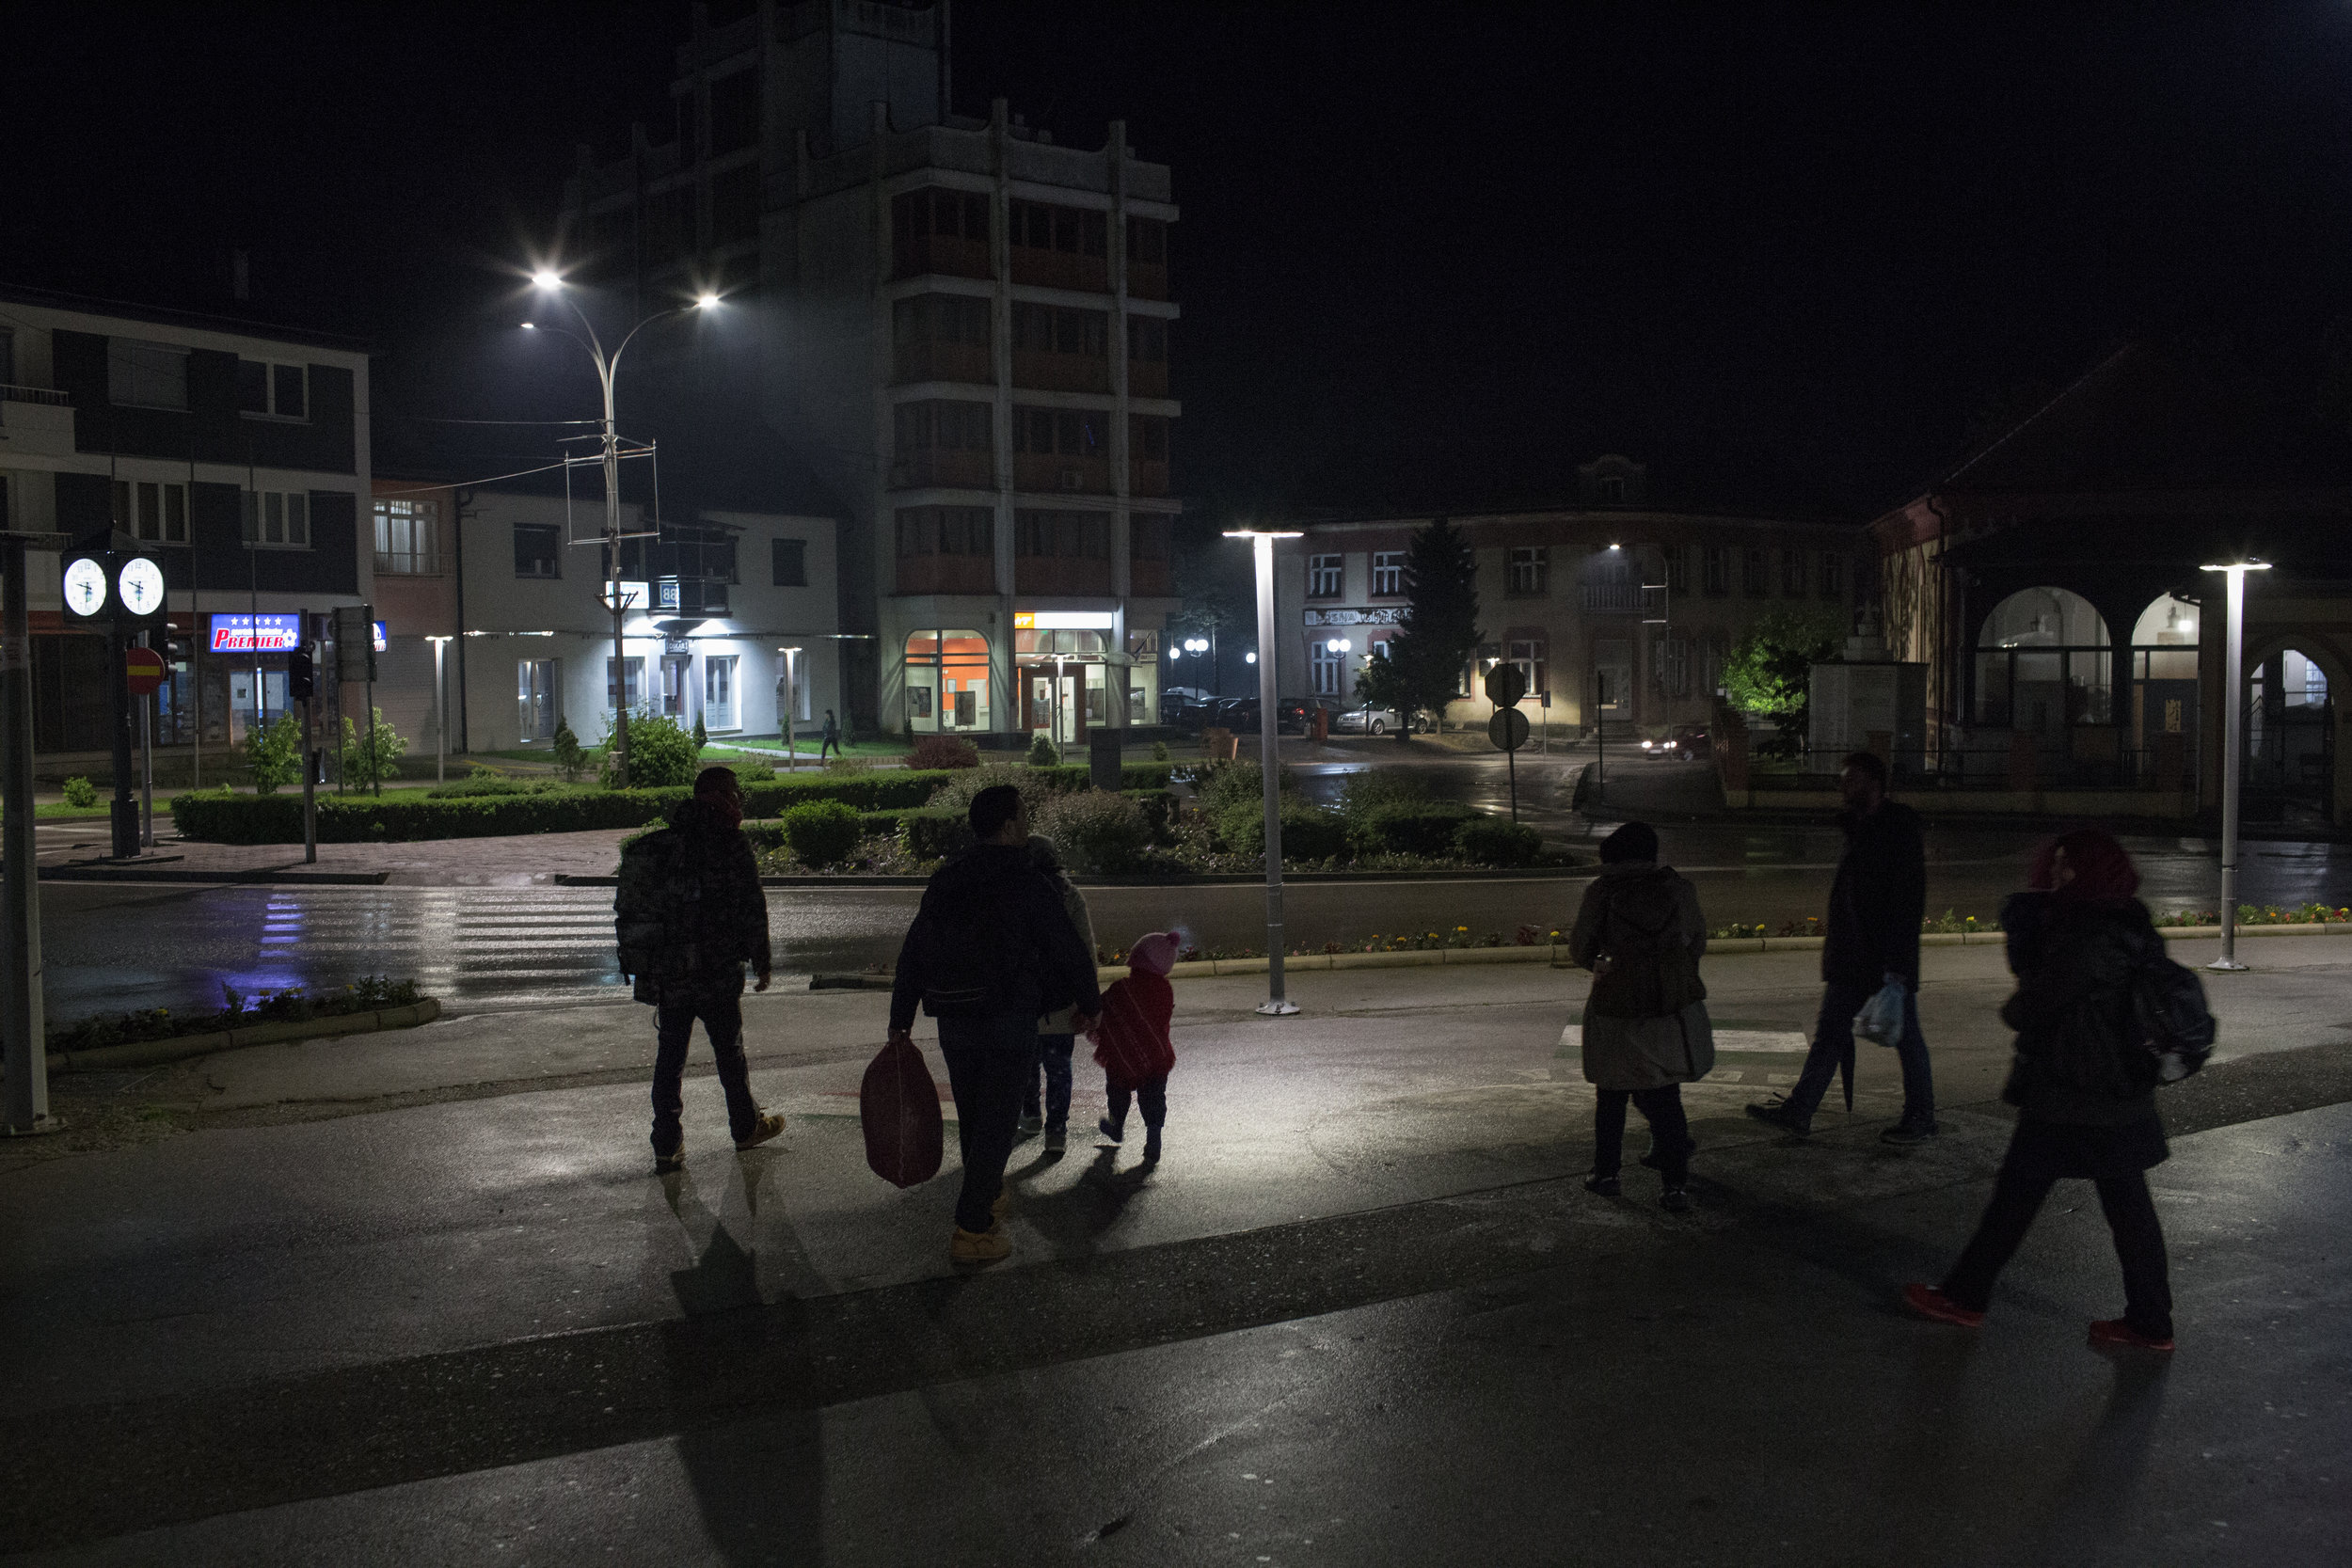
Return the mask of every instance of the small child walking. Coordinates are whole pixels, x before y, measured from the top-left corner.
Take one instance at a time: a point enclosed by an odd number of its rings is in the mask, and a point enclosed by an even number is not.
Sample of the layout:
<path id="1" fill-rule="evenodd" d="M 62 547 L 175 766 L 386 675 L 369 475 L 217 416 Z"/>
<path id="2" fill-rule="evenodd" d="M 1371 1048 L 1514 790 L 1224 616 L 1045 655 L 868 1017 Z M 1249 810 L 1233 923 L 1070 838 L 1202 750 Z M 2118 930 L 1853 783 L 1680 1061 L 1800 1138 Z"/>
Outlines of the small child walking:
<path id="1" fill-rule="evenodd" d="M 1146 1132 L 1144 1158 L 1147 1164 L 1160 1159 L 1166 1110 L 1166 1085 L 1175 1058 L 1169 1031 L 1174 997 L 1168 976 L 1180 948 L 1176 934 L 1160 931 L 1138 939 L 1130 953 L 1130 974 L 1104 990 L 1101 1019 L 1088 1036 L 1095 1046 L 1094 1059 L 1105 1071 L 1109 1113 L 1098 1123 L 1102 1134 L 1112 1144 L 1121 1143 L 1130 1099 L 1139 1101 Z"/>

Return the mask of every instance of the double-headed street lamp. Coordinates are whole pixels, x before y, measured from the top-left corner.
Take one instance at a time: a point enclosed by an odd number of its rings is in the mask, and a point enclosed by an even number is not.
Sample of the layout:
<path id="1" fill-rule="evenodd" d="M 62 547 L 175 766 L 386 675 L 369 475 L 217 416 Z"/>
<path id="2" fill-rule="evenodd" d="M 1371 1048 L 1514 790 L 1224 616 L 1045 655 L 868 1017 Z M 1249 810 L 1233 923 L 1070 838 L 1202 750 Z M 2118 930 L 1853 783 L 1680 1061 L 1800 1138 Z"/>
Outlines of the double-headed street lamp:
<path id="1" fill-rule="evenodd" d="M 2242 560 L 2232 562 L 2202 565 L 2200 570 L 2227 574 L 2224 664 L 2224 739 L 2220 900 L 2221 948 L 2219 956 L 2206 967 L 2220 971 L 2240 971 L 2248 967 L 2234 958 L 2242 758 L 2244 600 L 2247 572 L 2271 569 L 2268 562 Z"/>
<path id="2" fill-rule="evenodd" d="M 542 327 L 532 321 L 521 324 L 524 330 L 551 330 L 582 345 L 596 365 L 603 395 L 601 438 L 606 503 L 606 523 L 603 539 L 608 562 L 608 596 L 612 618 L 614 721 L 612 758 L 614 784 L 626 787 L 628 775 L 628 692 L 622 592 L 618 486 L 619 455 L 615 424 L 615 378 L 620 358 L 636 335 L 653 323 L 693 310 L 707 310 L 722 303 L 716 293 L 703 293 L 691 305 L 675 308 L 641 319 L 608 356 L 592 324 L 569 293 L 562 276 L 543 268 L 532 275 L 532 283 L 540 292 L 564 299 L 587 335 L 584 339 L 560 327 Z"/>

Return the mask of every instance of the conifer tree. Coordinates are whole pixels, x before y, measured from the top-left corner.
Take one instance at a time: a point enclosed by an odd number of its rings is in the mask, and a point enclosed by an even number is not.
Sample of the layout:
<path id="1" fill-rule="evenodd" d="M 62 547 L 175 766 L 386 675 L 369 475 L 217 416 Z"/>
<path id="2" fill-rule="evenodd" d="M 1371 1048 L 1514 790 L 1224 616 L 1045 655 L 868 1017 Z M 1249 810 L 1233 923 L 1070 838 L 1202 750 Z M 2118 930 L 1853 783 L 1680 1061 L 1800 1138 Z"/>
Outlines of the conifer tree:
<path id="1" fill-rule="evenodd" d="M 1398 727 L 1400 742 L 1407 738 L 1414 715 L 1426 710 L 1441 716 L 1444 705 L 1460 692 L 1461 673 L 1481 641 L 1473 554 L 1465 536 L 1442 515 L 1417 532 L 1409 543 L 1403 574 L 1407 606 L 1398 634 L 1386 644 L 1386 657 L 1370 659 L 1357 684 L 1357 696 L 1374 705 L 1396 708 L 1404 721 Z"/>

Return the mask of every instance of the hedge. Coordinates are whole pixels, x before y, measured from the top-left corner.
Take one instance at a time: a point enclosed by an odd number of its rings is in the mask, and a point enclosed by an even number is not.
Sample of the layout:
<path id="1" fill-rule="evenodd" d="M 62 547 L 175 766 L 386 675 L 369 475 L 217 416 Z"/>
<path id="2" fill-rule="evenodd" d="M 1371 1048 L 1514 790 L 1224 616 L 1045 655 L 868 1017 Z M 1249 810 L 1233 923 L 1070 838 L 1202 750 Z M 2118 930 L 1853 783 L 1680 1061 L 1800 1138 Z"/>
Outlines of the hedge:
<path id="1" fill-rule="evenodd" d="M 1455 841 L 1462 858 L 1480 864 L 1502 867 L 1534 865 L 1543 849 L 1540 836 L 1535 829 L 1502 818 L 1483 815 L 1460 825 Z"/>
<path id="2" fill-rule="evenodd" d="M 1354 824 L 1352 835 L 1360 852 L 1399 854 L 1442 859 L 1455 855 L 1457 836 L 1462 827 L 1479 814 L 1457 802 L 1420 802 L 1378 806 L 1363 814 Z"/>

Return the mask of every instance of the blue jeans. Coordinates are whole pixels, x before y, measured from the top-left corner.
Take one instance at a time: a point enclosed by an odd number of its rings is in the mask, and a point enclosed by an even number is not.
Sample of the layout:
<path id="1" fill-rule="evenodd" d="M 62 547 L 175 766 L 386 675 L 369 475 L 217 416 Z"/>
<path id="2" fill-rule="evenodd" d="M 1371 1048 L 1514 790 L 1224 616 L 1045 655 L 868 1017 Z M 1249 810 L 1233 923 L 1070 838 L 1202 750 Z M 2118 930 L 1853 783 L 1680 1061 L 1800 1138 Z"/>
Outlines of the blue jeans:
<path id="1" fill-rule="evenodd" d="M 1067 1126 L 1073 1090 L 1073 1034 L 1041 1034 L 1036 1037 L 1042 1081 L 1042 1118 L 1047 1131 L 1063 1131 Z M 1041 1113 L 1040 1074 L 1032 1074 L 1025 1087 L 1024 1117 L 1038 1117 Z"/>
<path id="2" fill-rule="evenodd" d="M 654 1115 L 651 1141 L 657 1154 L 670 1154 L 682 1145 L 682 1078 L 693 1024 L 699 1017 L 710 1040 L 726 1101 L 732 1135 L 739 1141 L 756 1132 L 759 1111 L 749 1085 L 747 1061 L 741 1045 L 743 974 L 739 966 L 731 974 L 719 974 L 664 987 L 656 1006 L 657 1055 L 651 1094 Z"/>
<path id="3" fill-rule="evenodd" d="M 993 1204 L 1003 1190 L 1003 1174 L 1015 1141 L 1024 1085 L 1032 1080 L 1038 1056 L 1035 1015 L 996 1014 L 938 1020 L 940 1045 L 948 1071 L 958 1115 L 958 1132 L 963 1177 L 955 1216 L 957 1227 L 971 1232 L 987 1232 L 993 1225 Z"/>
<path id="4" fill-rule="evenodd" d="M 1851 1062 L 1856 1049 L 1851 1022 L 1879 986 L 1836 982 L 1827 985 L 1810 1050 L 1798 1083 L 1787 1097 L 1792 1111 L 1810 1118 L 1829 1090 L 1841 1062 Z M 1902 1121 L 1905 1125 L 1925 1126 L 1934 1123 L 1934 1099 L 1928 1048 L 1918 1022 L 1915 991 L 1906 994 L 1903 1029 L 1895 1048 L 1900 1065 L 1904 1097 Z"/>

